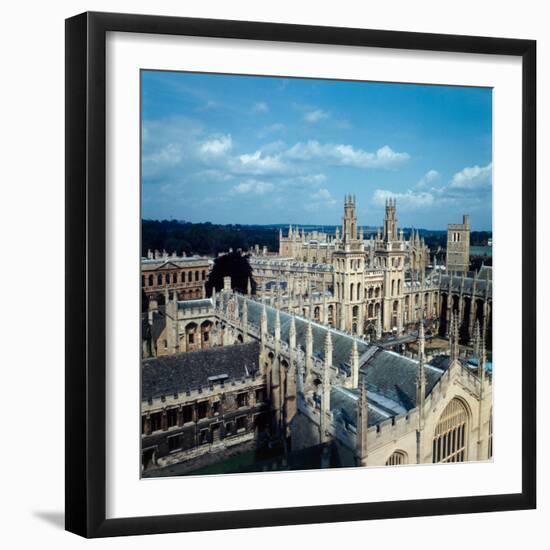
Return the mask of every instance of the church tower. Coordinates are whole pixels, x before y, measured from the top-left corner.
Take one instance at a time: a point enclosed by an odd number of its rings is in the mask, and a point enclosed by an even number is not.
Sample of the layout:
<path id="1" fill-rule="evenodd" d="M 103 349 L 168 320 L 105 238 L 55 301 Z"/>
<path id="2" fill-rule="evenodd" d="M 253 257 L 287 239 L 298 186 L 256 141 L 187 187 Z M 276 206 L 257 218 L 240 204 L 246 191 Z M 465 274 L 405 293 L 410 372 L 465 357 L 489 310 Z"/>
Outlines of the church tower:
<path id="1" fill-rule="evenodd" d="M 448 224 L 446 266 L 448 272 L 458 272 L 463 273 L 469 271 L 470 255 L 470 222 L 469 215 L 464 214 L 462 224 Z"/>
<path id="2" fill-rule="evenodd" d="M 344 243 L 350 242 L 349 243 L 353 242 L 357 240 L 357 228 L 356 209 L 355 196 L 350 195 L 350 196 L 346 198 L 344 205 L 343 232 L 343 239 Z"/>
<path id="3" fill-rule="evenodd" d="M 384 229 L 383 236 L 383 240 L 387 242 L 396 241 L 398 240 L 397 229 L 396 206 L 396 199 L 391 199 L 391 198 L 386 201 L 385 210 Z"/>
<path id="4" fill-rule="evenodd" d="M 376 254 L 379 258 L 379 264 L 384 273 L 384 294 L 382 323 L 384 332 L 395 332 L 400 335 L 403 330 L 403 311 L 405 266 L 406 250 L 402 232 L 398 236 L 396 209 L 396 199 L 388 199 L 386 203 L 383 233 L 381 239 L 376 241 Z"/>
<path id="5" fill-rule="evenodd" d="M 334 276 L 333 283 L 335 297 L 339 305 L 338 316 L 338 327 L 342 330 L 356 334 L 363 334 L 363 316 L 364 290 L 363 285 L 365 262 L 364 241 L 358 238 L 356 211 L 356 200 L 354 195 L 345 196 L 342 237 L 337 243 L 333 256 Z"/>

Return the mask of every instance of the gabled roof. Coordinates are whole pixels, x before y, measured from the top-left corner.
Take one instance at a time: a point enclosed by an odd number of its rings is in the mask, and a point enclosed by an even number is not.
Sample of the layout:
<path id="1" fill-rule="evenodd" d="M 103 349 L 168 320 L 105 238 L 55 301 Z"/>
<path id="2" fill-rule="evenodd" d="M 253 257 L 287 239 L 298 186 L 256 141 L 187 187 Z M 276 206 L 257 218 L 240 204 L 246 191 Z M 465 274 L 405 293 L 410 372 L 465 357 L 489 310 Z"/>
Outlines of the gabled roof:
<path id="1" fill-rule="evenodd" d="M 366 384 L 369 404 L 369 425 L 375 424 L 386 418 L 407 412 L 416 407 L 416 375 L 418 367 L 417 361 L 379 347 L 340 331 L 330 328 L 333 347 L 333 365 L 348 371 L 353 342 L 355 339 L 360 359 L 360 384 Z M 333 386 L 331 393 L 331 410 L 338 412 L 340 406 L 344 407 L 350 415 L 355 410 L 358 391 Z M 324 359 L 324 343 L 328 327 L 312 322 L 313 350 L 315 356 Z M 238 296 L 240 310 L 245 299 L 248 305 L 248 322 L 260 328 L 263 304 L 243 297 Z M 445 370 L 429 364 L 425 366 L 426 384 L 426 391 L 428 395 Z M 296 335 L 297 345 L 305 351 L 306 334 L 309 321 L 300 317 L 295 317 Z M 288 344 L 291 315 L 285 312 L 279 312 L 281 327 L 281 339 Z M 268 333 L 273 336 L 275 323 L 276 309 L 267 305 Z M 332 396 L 334 391 L 338 392 L 334 402 Z"/>
<path id="2" fill-rule="evenodd" d="M 180 267 L 172 261 L 164 261 L 160 262 L 157 262 L 149 264 L 142 262 L 142 271 L 154 271 L 172 269 L 179 269 Z"/>

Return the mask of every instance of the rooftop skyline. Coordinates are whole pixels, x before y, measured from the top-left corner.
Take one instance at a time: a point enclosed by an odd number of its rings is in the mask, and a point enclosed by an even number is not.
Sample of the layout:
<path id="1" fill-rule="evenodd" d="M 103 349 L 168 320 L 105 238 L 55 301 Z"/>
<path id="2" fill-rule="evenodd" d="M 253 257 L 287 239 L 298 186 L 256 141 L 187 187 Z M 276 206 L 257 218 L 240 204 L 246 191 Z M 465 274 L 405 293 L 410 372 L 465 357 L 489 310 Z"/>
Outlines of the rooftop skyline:
<path id="1" fill-rule="evenodd" d="M 214 75 L 191 73 L 142 71 L 142 217 L 146 219 L 173 219 L 211 223 L 333 225 L 341 223 L 344 194 L 353 193 L 357 198 L 358 224 L 378 227 L 382 222 L 385 199 L 396 198 L 399 225 L 443 230 L 448 223 L 461 223 L 463 213 L 470 214 L 473 230 L 492 230 L 492 93 L 490 89 L 265 77 Z"/>

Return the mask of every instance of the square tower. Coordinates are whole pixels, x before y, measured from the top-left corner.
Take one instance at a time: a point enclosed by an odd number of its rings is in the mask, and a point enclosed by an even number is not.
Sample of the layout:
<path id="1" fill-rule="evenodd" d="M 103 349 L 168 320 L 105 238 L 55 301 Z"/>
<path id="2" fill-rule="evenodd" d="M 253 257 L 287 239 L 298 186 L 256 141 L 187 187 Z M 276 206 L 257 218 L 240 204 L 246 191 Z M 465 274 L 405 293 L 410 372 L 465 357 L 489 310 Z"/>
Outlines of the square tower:
<path id="1" fill-rule="evenodd" d="M 448 224 L 446 260 L 447 271 L 452 272 L 466 272 L 469 270 L 470 230 L 470 224 L 469 215 L 463 214 L 463 224 Z"/>

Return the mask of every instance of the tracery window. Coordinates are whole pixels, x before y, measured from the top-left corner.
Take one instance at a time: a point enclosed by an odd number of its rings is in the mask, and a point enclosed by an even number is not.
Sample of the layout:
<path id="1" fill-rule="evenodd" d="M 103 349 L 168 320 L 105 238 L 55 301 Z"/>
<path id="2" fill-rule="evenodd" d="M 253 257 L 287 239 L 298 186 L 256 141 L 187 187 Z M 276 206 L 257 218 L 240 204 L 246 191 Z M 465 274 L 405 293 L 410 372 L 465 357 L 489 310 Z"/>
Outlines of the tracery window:
<path id="1" fill-rule="evenodd" d="M 436 427 L 433 440 L 433 448 L 432 452 L 433 462 L 463 462 L 466 458 L 466 452 L 468 440 L 468 413 L 463 403 L 455 397 L 446 407 L 443 412 Z"/>
<path id="2" fill-rule="evenodd" d="M 387 459 L 386 464 L 386 466 L 402 465 L 407 463 L 407 456 L 405 452 L 401 451 L 396 451 Z"/>

